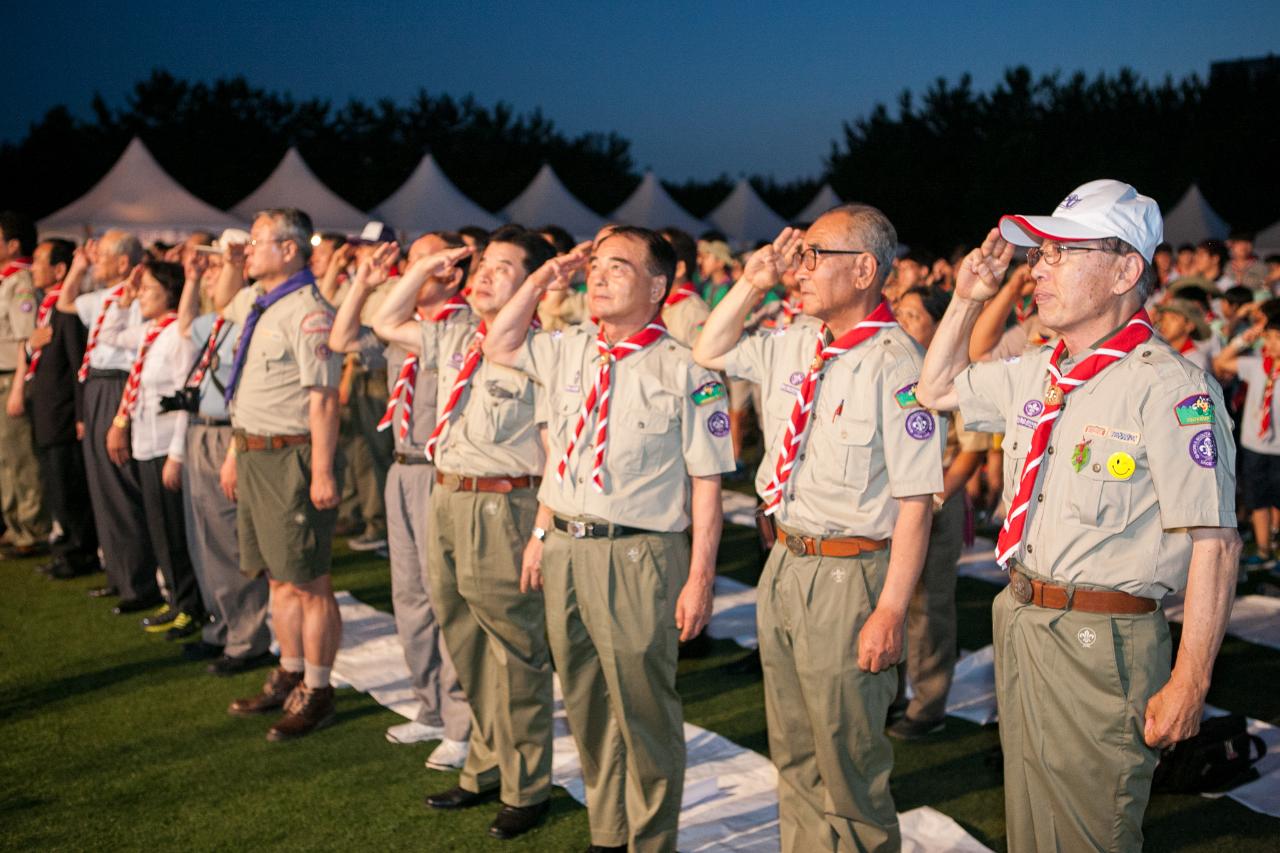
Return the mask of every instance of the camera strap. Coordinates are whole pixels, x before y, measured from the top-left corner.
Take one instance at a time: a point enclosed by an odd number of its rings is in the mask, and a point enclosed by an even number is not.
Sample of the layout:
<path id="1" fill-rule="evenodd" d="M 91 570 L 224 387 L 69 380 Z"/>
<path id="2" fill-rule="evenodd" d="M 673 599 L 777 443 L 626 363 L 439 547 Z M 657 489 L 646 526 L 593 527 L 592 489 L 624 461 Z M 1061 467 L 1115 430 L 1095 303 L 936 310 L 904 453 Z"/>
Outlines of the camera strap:
<path id="1" fill-rule="evenodd" d="M 218 382 L 212 371 L 208 370 L 217 351 L 222 345 L 231 331 L 233 324 L 228 323 L 222 324 L 215 323 L 200 350 L 201 355 L 196 359 L 183 382 L 183 388 L 193 387 L 198 389 L 203 383 L 203 379 L 208 376 L 221 394 L 224 389 L 222 384 Z M 196 383 L 192 384 L 192 379 L 198 372 L 202 373 Z"/>

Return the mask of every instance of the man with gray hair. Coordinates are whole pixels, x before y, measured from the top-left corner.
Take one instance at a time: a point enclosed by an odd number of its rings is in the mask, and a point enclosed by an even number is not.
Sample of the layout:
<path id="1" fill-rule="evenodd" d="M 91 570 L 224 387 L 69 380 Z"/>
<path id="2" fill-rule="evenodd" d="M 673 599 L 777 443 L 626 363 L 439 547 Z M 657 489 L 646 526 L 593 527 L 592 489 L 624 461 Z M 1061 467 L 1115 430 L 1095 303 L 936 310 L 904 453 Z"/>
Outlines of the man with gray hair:
<path id="1" fill-rule="evenodd" d="M 902 839 L 889 784 L 894 752 L 884 731 L 888 709 L 896 693 L 906 614 L 927 553 L 933 495 L 944 488 L 941 461 L 946 428 L 916 402 L 914 391 L 923 352 L 897 323 L 881 293 L 898 242 L 894 228 L 880 210 L 850 203 L 825 213 L 805 232 L 789 228 L 751 257 L 741 278 L 711 313 L 692 352 L 700 365 L 761 384 L 768 449 L 756 481 L 775 541 L 759 584 L 758 623 L 771 756 L 779 771 L 779 813 L 783 851 L 897 851 Z M 758 298 L 794 265 L 804 312 L 822 323 L 795 325 L 772 334 L 743 335 L 744 321 Z"/>
<path id="2" fill-rule="evenodd" d="M 1074 189 L 1049 216 L 1006 215 L 958 269 L 954 296 L 929 347 L 918 389 L 920 401 L 936 409 L 960 411 L 967 428 L 1004 434 L 1006 520 L 997 540 L 996 560 L 1009 571 L 1010 584 L 993 605 L 996 684 L 1003 752 L 1007 834 L 1009 850 L 1141 850 L 1143 818 L 1159 751 L 1196 733 L 1233 596 L 1240 545 L 1236 530 L 1233 428 L 1218 383 L 1156 336 L 1143 305 L 1155 278 L 1151 260 L 1164 230 L 1157 203 L 1120 181 L 1098 179 Z M 1040 320 L 1060 339 L 1014 358 L 969 364 L 968 339 L 984 303 L 996 294 L 1016 246 L 1026 246 Z M 1171 640 L 1160 599 L 1185 588 L 1184 624 L 1176 668 L 1170 669 Z"/>

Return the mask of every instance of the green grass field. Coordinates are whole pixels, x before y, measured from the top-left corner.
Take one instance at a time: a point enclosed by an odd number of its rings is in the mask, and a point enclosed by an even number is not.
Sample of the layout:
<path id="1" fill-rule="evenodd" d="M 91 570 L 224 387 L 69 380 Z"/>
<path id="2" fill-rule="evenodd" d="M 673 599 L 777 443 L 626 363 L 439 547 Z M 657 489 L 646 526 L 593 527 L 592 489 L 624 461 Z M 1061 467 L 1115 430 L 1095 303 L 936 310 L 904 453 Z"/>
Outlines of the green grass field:
<path id="1" fill-rule="evenodd" d="M 109 604 L 84 596 L 101 578 L 52 582 L 33 572 L 35 561 L 0 561 L 0 848 L 18 850 L 243 850 L 247 849 L 471 851 L 492 850 L 576 851 L 589 844 L 586 811 L 557 789 L 549 822 L 517 842 L 493 842 L 484 834 L 495 810 L 489 806 L 458 815 L 431 814 L 421 803 L 423 794 L 452 786 L 456 777 L 423 769 L 431 745 L 397 746 L 385 742 L 383 730 L 401 719 L 354 690 L 338 692 L 339 725 L 295 743 L 271 744 L 264 737 L 271 720 L 237 720 L 224 712 L 230 699 L 257 691 L 265 671 L 220 680 L 182 659 L 176 646 L 141 632 L 136 618 L 112 616 Z M 1004 850 L 1001 780 L 987 758 L 997 743 L 997 730 L 951 719 L 945 732 L 924 744 L 897 744 L 893 787 L 900 811 L 929 804 L 958 820 L 970 833 L 995 850 Z M 1227 799 L 1158 795 L 1146 817 L 1148 849 L 1194 851 L 1280 850 L 1280 821 L 1251 812 Z M 727 673 L 723 667 L 744 653 L 730 642 L 715 642 L 711 657 L 682 663 L 679 682 L 687 719 L 761 753 L 768 753 L 760 679 Z M 1218 664 L 1210 702 L 1272 722 L 1280 722 L 1280 653 L 1228 639 Z M 387 566 L 375 558 L 348 553 L 340 548 L 334 564 L 335 586 L 380 609 L 391 609 Z M 990 642 L 989 604 L 995 587 L 960 579 L 961 647 L 975 649 Z M 754 583 L 754 531 L 729 526 L 725 534 L 721 571 Z"/>

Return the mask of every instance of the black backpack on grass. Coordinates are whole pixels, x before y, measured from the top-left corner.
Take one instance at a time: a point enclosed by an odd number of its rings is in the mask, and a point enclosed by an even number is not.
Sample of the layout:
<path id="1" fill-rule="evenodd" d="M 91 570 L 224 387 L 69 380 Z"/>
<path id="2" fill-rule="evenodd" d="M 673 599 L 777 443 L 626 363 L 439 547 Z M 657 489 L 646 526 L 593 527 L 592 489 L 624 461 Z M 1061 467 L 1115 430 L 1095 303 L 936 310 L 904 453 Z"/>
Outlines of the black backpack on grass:
<path id="1" fill-rule="evenodd" d="M 1252 767 L 1266 754 L 1266 746 L 1262 739 L 1247 732 L 1247 719 L 1238 713 L 1203 720 L 1198 734 L 1163 752 L 1154 772 L 1152 791 L 1168 793 L 1214 793 L 1226 791 L 1257 778 L 1259 773 Z"/>

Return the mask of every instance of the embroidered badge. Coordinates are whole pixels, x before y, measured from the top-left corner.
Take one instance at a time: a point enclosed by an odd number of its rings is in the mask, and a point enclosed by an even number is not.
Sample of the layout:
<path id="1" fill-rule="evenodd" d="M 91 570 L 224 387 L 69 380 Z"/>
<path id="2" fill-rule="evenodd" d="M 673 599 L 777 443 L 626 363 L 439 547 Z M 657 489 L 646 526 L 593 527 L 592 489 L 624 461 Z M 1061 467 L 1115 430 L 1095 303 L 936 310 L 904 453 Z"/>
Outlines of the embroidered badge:
<path id="1" fill-rule="evenodd" d="M 722 438 L 728 435 L 730 431 L 730 423 L 728 415 L 722 411 L 715 411 L 707 418 L 707 427 L 709 432 L 715 437 Z"/>
<path id="2" fill-rule="evenodd" d="M 830 576 L 834 582 L 838 584 L 843 582 L 847 574 L 846 570 L 844 568 L 837 566 L 830 571 Z"/>
<path id="3" fill-rule="evenodd" d="M 1084 627 L 1077 632 L 1077 638 L 1082 647 L 1089 648 L 1097 641 L 1097 634 L 1092 628 Z"/>
<path id="4" fill-rule="evenodd" d="M 894 392 L 895 398 L 898 405 L 903 409 L 919 406 L 916 394 L 916 389 L 918 382 L 913 382 Z"/>
<path id="5" fill-rule="evenodd" d="M 802 384 L 804 376 L 803 372 L 796 371 L 789 375 L 787 384 L 794 387 L 798 387 Z"/>
<path id="6" fill-rule="evenodd" d="M 484 511 L 486 515 L 493 516 L 498 513 L 498 506 L 496 501 L 489 501 L 484 506 Z"/>
<path id="7" fill-rule="evenodd" d="M 332 352 L 326 344 L 322 343 L 315 347 L 315 357 L 321 361 L 327 361 L 332 356 Z"/>
<path id="8" fill-rule="evenodd" d="M 1073 192 L 1065 198 L 1059 205 L 1059 208 L 1070 209 L 1077 205 L 1081 201 L 1081 197 Z"/>
<path id="9" fill-rule="evenodd" d="M 1189 443 L 1189 453 L 1193 461 L 1198 465 L 1205 468 L 1214 468 L 1218 458 L 1218 451 L 1212 430 L 1205 429 L 1195 434 Z"/>
<path id="10" fill-rule="evenodd" d="M 575 371 L 571 380 L 564 388 L 565 391 L 569 393 L 581 393 L 580 383 L 581 371 Z"/>
<path id="11" fill-rule="evenodd" d="M 302 334 L 329 334 L 333 324 L 333 315 L 326 310 L 320 309 L 309 313 L 303 317 L 300 329 Z"/>
<path id="12" fill-rule="evenodd" d="M 1034 430 L 1037 425 L 1037 420 L 1044 410 L 1044 405 L 1042 401 L 1035 399 L 1030 399 L 1025 402 L 1022 410 L 1023 414 L 1016 417 L 1016 421 L 1018 425 L 1025 428 Z"/>
<path id="13" fill-rule="evenodd" d="M 1003 362 L 1007 364 L 1016 364 L 1020 362 L 1020 356 L 1010 356 L 1003 359 Z"/>
<path id="14" fill-rule="evenodd" d="M 31 312 L 34 308 L 34 301 L 30 300 L 24 300 L 19 303 L 19 310 L 25 313 Z"/>
<path id="15" fill-rule="evenodd" d="M 293 517 L 294 522 L 300 525 L 305 524 L 306 520 L 305 514 L 300 513 L 296 513 Z"/>
<path id="16" fill-rule="evenodd" d="M 931 437 L 935 430 L 935 422 L 933 417 L 928 411 L 916 410 L 906 417 L 905 428 L 908 435 L 914 439 L 923 441 Z"/>
<path id="17" fill-rule="evenodd" d="M 1078 474 L 1089 461 L 1091 453 L 1090 448 L 1091 441 L 1086 439 L 1075 446 L 1073 454 L 1071 458 L 1071 463 Z"/>
<path id="18" fill-rule="evenodd" d="M 456 369 L 461 368 L 465 360 L 465 355 L 461 352 L 454 352 L 449 359 L 449 366 Z"/>
<path id="19" fill-rule="evenodd" d="M 724 384 L 717 381 L 713 381 L 705 384 L 696 389 L 692 392 L 691 397 L 694 403 L 699 406 L 703 405 L 724 397 L 726 392 Z"/>
<path id="20" fill-rule="evenodd" d="M 1107 464 L 1107 469 L 1110 474 L 1117 479 L 1122 480 L 1127 480 L 1134 474 L 1136 467 L 1135 459 L 1129 454 L 1124 452 L 1115 452 L 1108 457 Z"/>
<path id="21" fill-rule="evenodd" d="M 1122 443 L 1135 445 L 1139 443 L 1140 434 L 1123 430 L 1114 429 L 1109 431 L 1107 437 L 1112 440 Z"/>
<path id="22" fill-rule="evenodd" d="M 1215 423 L 1214 408 L 1211 398 L 1206 394 L 1197 394 L 1189 397 L 1176 404 L 1174 412 L 1180 426 L 1209 425 Z"/>
<path id="23" fill-rule="evenodd" d="M 1094 425 L 1087 425 L 1084 430 L 1084 434 L 1087 436 L 1091 436 L 1105 438 L 1110 429 L 1106 426 Z"/>
<path id="24" fill-rule="evenodd" d="M 626 554 L 627 558 L 632 562 L 638 562 L 641 554 L 639 546 L 632 545 L 627 551 Z"/>

